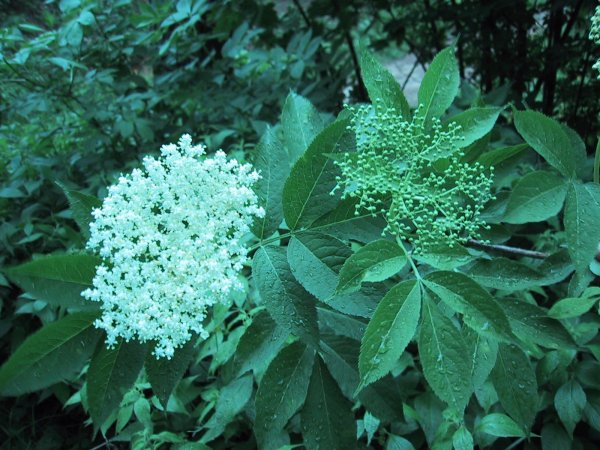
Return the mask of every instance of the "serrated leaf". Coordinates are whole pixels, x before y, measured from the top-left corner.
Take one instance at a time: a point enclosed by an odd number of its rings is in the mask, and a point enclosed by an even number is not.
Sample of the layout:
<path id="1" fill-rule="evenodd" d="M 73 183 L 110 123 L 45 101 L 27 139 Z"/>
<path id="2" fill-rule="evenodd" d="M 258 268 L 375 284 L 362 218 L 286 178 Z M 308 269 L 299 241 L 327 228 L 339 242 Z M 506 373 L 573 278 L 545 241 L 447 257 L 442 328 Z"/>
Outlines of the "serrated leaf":
<path id="1" fill-rule="evenodd" d="M 133 386 L 143 366 L 147 351 L 147 345 L 135 341 L 125 342 L 120 338 L 112 349 L 108 349 L 103 342 L 99 344 L 99 350 L 94 356 L 91 361 L 87 376 L 87 396 L 90 415 L 95 424 L 99 426 L 106 420 L 119 405 L 126 391 Z"/>
<path id="2" fill-rule="evenodd" d="M 292 92 L 288 96 L 283 107 L 281 118 L 281 123 L 283 130 L 283 135 L 284 143 L 288 153 L 289 160 L 292 164 L 300 158 L 305 152 L 315 137 L 324 127 L 323 120 L 314 106 L 305 98 L 297 94 Z"/>
<path id="3" fill-rule="evenodd" d="M 566 177 L 573 178 L 576 173 L 578 164 L 585 159 L 585 154 L 581 154 L 581 148 L 573 146 L 570 136 L 566 133 L 562 126 L 555 120 L 535 111 L 514 111 L 514 123 L 519 133 L 529 145 L 545 159 L 549 164 L 555 168 Z"/>
<path id="4" fill-rule="evenodd" d="M 234 373 L 240 375 L 251 369 L 255 374 L 262 374 L 269 364 L 277 354 L 288 336 L 289 332 L 277 325 L 266 311 L 262 311 L 252 318 L 252 322 L 245 331 L 238 343 L 234 356 Z"/>
<path id="5" fill-rule="evenodd" d="M 196 339 L 193 338 L 182 347 L 176 349 L 171 359 L 163 358 L 157 359 L 153 354 L 148 354 L 145 364 L 145 370 L 153 391 L 158 398 L 162 405 L 166 408 L 171 393 L 182 378 L 196 352 L 195 343 Z"/>
<path id="6" fill-rule="evenodd" d="M 102 201 L 94 196 L 70 189 L 60 183 L 58 184 L 64 192 L 68 200 L 74 219 L 80 228 L 82 233 L 85 237 L 89 237 L 89 224 L 93 219 L 92 212 L 93 210 L 102 206 Z"/>
<path id="7" fill-rule="evenodd" d="M 355 293 L 338 295 L 335 291 L 339 278 L 337 273 L 344 262 L 352 253 L 348 246 L 336 238 L 323 234 L 310 232 L 300 234 L 291 238 L 289 243 L 287 252 L 289 265 L 294 276 L 307 291 L 324 303 L 337 310 L 349 315 L 364 317 L 371 316 L 381 296 L 361 292 Z"/>
<path id="8" fill-rule="evenodd" d="M 569 333 L 560 322 L 549 317 L 546 310 L 535 305 L 516 300 L 502 301 L 501 305 L 509 319 L 509 321 L 514 332 L 519 338 L 527 342 L 554 349 L 575 348 L 575 343 Z"/>
<path id="9" fill-rule="evenodd" d="M 362 319 L 350 316 L 344 314 L 324 306 L 317 306 L 318 319 L 320 327 L 334 331 L 337 335 L 349 337 L 359 342 L 361 341 L 367 326 L 367 323 Z"/>
<path id="10" fill-rule="evenodd" d="M 466 324 L 478 333 L 491 336 L 500 340 L 510 342 L 513 338 L 512 331 L 507 317 L 498 302 L 484 289 L 466 275 L 456 272 L 439 271 L 429 274 L 424 281 L 425 286 L 432 291 L 445 303 L 458 313 L 463 314 L 463 319 Z"/>
<path id="11" fill-rule="evenodd" d="M 495 339 L 480 335 L 472 330 L 466 329 L 463 334 L 472 362 L 472 368 L 471 377 L 473 384 L 474 390 L 481 388 L 486 381 L 494 366 L 496 361 L 498 349 L 498 343 Z"/>
<path id="12" fill-rule="evenodd" d="M 407 258 L 402 249 L 395 242 L 384 240 L 379 240 L 370 243 L 360 249 L 346 260 L 340 271 L 339 281 L 336 290 L 338 293 L 358 291 L 363 281 L 372 282 L 383 281 L 399 272 L 407 264 Z"/>
<path id="13" fill-rule="evenodd" d="M 464 265 L 473 260 L 474 258 L 467 250 L 467 249 L 459 245 L 452 246 L 454 247 L 444 246 L 436 246 L 427 248 L 425 252 L 413 257 L 418 261 L 427 264 L 439 270 L 452 270 Z"/>
<path id="14" fill-rule="evenodd" d="M 421 83 L 418 93 L 418 99 L 419 105 L 423 105 L 421 113 L 425 118 L 426 123 L 430 123 L 432 119 L 440 117 L 449 107 L 458 93 L 460 77 L 457 61 L 454 54 L 454 47 L 449 47 L 437 54 L 428 68 Z"/>
<path id="15" fill-rule="evenodd" d="M 518 424 L 527 435 L 537 413 L 539 400 L 535 373 L 527 356 L 515 345 L 500 344 L 496 364 L 491 373 L 491 379 L 503 408 Z"/>
<path id="16" fill-rule="evenodd" d="M 589 265 L 597 251 L 600 238 L 598 231 L 598 225 L 600 221 L 600 185 L 592 183 L 583 184 L 579 183 L 573 183 L 568 190 L 567 199 L 564 215 L 564 222 L 566 238 L 569 252 L 574 263 L 577 272 L 580 276 L 589 273 Z"/>
<path id="17" fill-rule="evenodd" d="M 502 109 L 495 107 L 474 107 L 452 117 L 449 122 L 459 125 L 461 128 L 457 135 L 463 138 L 459 145 L 460 149 L 466 147 L 483 137 L 492 130 Z"/>
<path id="18" fill-rule="evenodd" d="M 484 433 L 499 437 L 524 437 L 526 436 L 522 428 L 512 419 L 506 415 L 501 413 L 494 413 L 486 415 L 477 426 L 477 432 Z"/>
<path id="19" fill-rule="evenodd" d="M 306 401 L 301 413 L 302 431 L 306 448 L 324 448 L 334 450 L 350 450 L 356 448 L 354 415 L 351 410 L 352 404 L 342 394 L 337 384 L 328 371 L 322 360 L 319 357 L 313 366 Z"/>
<path id="20" fill-rule="evenodd" d="M 385 449 L 388 450 L 415 450 L 415 448 L 410 441 L 400 436 L 392 435 L 394 434 L 389 434 Z"/>
<path id="21" fill-rule="evenodd" d="M 554 405 L 560 419 L 571 438 L 573 437 L 573 432 L 577 424 L 582 418 L 583 412 L 587 402 L 586 394 L 578 382 L 572 379 L 563 384 L 557 391 L 554 398 Z"/>
<path id="22" fill-rule="evenodd" d="M 216 403 L 214 413 L 203 427 L 209 429 L 201 438 L 201 442 L 209 442 L 220 436 L 225 430 L 225 428 L 246 405 L 250 399 L 252 393 L 253 383 L 253 376 L 249 374 L 233 381 L 219 390 L 219 394 Z"/>
<path id="23" fill-rule="evenodd" d="M 256 395 L 255 405 L 256 411 L 256 418 L 254 430 L 260 449 L 268 449 L 272 448 L 271 440 L 272 436 L 277 435 L 285 426 L 288 421 L 305 401 L 314 360 L 314 351 L 300 342 L 296 342 L 281 350 L 269 366 L 262 379 Z"/>
<path id="24" fill-rule="evenodd" d="M 530 146 L 527 144 L 517 144 L 519 145 L 509 146 L 491 150 L 484 153 L 478 157 L 477 162 L 487 167 L 492 166 L 498 165 L 507 160 L 520 153 Z"/>
<path id="25" fill-rule="evenodd" d="M 510 196 L 506 209 L 503 221 L 514 224 L 519 224 L 543 221 L 555 216 L 559 213 L 562 208 L 567 192 L 567 185 L 564 179 L 550 172 L 542 171 L 537 171 L 528 174 L 521 178 L 514 188 Z"/>
<path id="26" fill-rule="evenodd" d="M 71 378 L 77 375 L 93 352 L 101 333 L 98 329 L 94 328 L 93 323 L 99 314 L 95 312 L 79 312 L 67 316 L 55 322 L 48 324 L 28 337 L 0 368 L 0 391 L 1 395 L 16 396 L 48 387 L 54 384 Z"/>
<path id="27" fill-rule="evenodd" d="M 254 186 L 254 190 L 259 200 L 259 204 L 265 209 L 265 216 L 261 218 L 256 218 L 252 227 L 252 232 L 261 240 L 271 235 L 277 230 L 283 219 L 283 213 L 282 198 L 284 185 L 290 170 L 290 162 L 288 154 L 272 128 L 267 128 L 255 150 L 254 168 L 259 172 L 261 177 Z"/>
<path id="28" fill-rule="evenodd" d="M 360 65 L 362 77 L 370 99 L 377 109 L 381 106 L 385 109 L 389 109 L 393 108 L 403 120 L 408 121 L 410 118 L 410 108 L 400 86 L 392 74 L 380 64 L 374 56 L 365 48 L 361 48 L 360 53 Z"/>
<path id="29" fill-rule="evenodd" d="M 496 257 L 491 260 L 479 260 L 466 271 L 469 276 L 482 285 L 488 288 L 499 289 L 510 291 L 523 290 L 542 285 L 549 284 L 543 274 L 532 268 L 516 261 L 500 257 Z"/>
<path id="30" fill-rule="evenodd" d="M 587 313 L 600 299 L 600 294 L 596 294 L 598 295 L 584 296 L 577 298 L 565 298 L 555 303 L 548 312 L 548 316 L 549 316 L 555 319 L 563 319 L 577 317 Z"/>
<path id="31" fill-rule="evenodd" d="M 252 271 L 262 300 L 269 313 L 278 325 L 311 343 L 316 345 L 318 341 L 318 329 L 315 302 L 296 280 L 292 274 L 288 263 L 285 249 L 278 247 L 261 247 L 254 255 Z"/>
<path id="32" fill-rule="evenodd" d="M 361 380 L 359 390 L 387 374 L 393 367 L 413 337 L 418 323 L 421 305 L 421 286 L 413 280 L 403 282 L 393 287 L 380 302 L 368 325 L 361 343 L 361 349 L 359 357 L 359 369 Z"/>
<path id="33" fill-rule="evenodd" d="M 317 135 L 305 153 L 294 165 L 288 178 L 285 183 L 283 193 L 283 212 L 287 225 L 293 230 L 308 226 L 324 214 L 334 209 L 340 199 L 330 194 L 337 184 L 336 179 L 338 171 L 332 160 L 326 155 L 342 151 L 348 151 L 351 144 L 343 141 L 351 139 L 351 135 L 347 133 L 348 120 L 337 120 Z"/>
<path id="34" fill-rule="evenodd" d="M 461 333 L 447 317 L 442 314 L 436 304 L 425 296 L 423 303 L 423 309 L 420 333 L 418 343 L 419 354 L 425 378 L 436 395 L 445 402 L 457 413 L 461 414 L 466 406 L 473 391 L 471 378 L 472 362 L 469 357 L 468 349 Z"/>
<path id="35" fill-rule="evenodd" d="M 80 294 L 83 290 L 92 287 L 92 281 L 96 271 L 96 266 L 102 262 L 98 257 L 85 254 L 72 254 L 70 255 L 48 255 L 15 267 L 3 269 L 7 277 L 25 291 L 34 295 L 35 297 L 54 305 L 82 309 L 98 309 L 100 304 L 84 300 Z"/>
<path id="36" fill-rule="evenodd" d="M 452 443 L 454 450 L 473 450 L 474 446 L 473 438 L 471 434 L 466 427 L 462 426 L 457 430 L 455 431 L 452 437 Z"/>

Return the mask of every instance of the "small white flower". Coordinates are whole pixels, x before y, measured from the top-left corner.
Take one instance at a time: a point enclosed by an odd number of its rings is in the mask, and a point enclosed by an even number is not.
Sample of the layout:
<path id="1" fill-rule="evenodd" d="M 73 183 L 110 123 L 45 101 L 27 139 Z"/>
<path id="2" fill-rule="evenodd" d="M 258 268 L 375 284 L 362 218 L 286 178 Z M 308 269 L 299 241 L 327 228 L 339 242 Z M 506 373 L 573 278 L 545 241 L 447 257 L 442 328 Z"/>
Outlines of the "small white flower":
<path id="1" fill-rule="evenodd" d="M 114 345 L 119 337 L 127 340 L 156 341 L 155 356 L 171 358 L 175 350 L 190 340 L 193 331 L 203 338 L 209 337 L 202 325 L 208 307 L 227 299 L 231 291 L 244 289 L 238 279 L 238 272 L 247 261 L 247 251 L 241 239 L 248 232 L 254 217 L 264 217 L 264 210 L 256 205 L 258 200 L 251 187 L 259 177 L 250 165 L 227 159 L 224 152 L 219 151 L 211 158 L 199 158 L 206 152 L 202 145 L 193 146 L 190 135 L 184 135 L 177 145 L 169 144 L 161 148 L 161 158 L 146 157 L 143 161 L 144 170 L 135 169 L 130 175 L 120 177 L 117 184 L 110 187 L 102 208 L 94 210 L 87 247 L 98 252 L 106 260 L 97 270 L 92 287 L 81 294 L 89 300 L 102 302 L 103 316 L 95 322 L 95 326 L 107 332 L 107 346 Z"/>

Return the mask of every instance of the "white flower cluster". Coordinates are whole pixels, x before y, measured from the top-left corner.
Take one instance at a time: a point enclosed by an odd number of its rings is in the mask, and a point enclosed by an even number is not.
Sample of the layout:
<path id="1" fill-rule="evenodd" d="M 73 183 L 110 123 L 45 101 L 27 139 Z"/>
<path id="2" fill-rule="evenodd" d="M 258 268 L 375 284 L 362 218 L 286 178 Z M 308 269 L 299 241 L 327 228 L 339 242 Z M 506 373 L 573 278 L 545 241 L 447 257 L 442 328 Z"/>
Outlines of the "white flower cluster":
<path id="1" fill-rule="evenodd" d="M 594 14 L 591 19 L 591 27 L 589 35 L 589 39 L 593 41 L 598 45 L 600 45 L 600 6 L 597 6 Z M 598 59 L 592 67 L 600 72 L 600 61 Z M 600 73 L 599 73 L 597 77 L 600 78 Z"/>
<path id="2" fill-rule="evenodd" d="M 135 169 L 130 175 L 120 177 L 116 185 L 111 186 L 101 208 L 93 211 L 95 221 L 90 225 L 91 237 L 86 246 L 97 251 L 105 262 L 97 268 L 92 287 L 81 294 L 89 300 L 102 302 L 103 316 L 94 324 L 107 332 L 107 346 L 114 345 L 118 337 L 143 341 L 156 341 L 155 356 L 171 358 L 175 350 L 191 339 L 193 331 L 205 339 L 208 335 L 202 325 L 208 307 L 218 302 L 224 302 L 232 291 L 243 289 L 237 275 L 247 260 L 247 250 L 241 241 L 254 218 L 264 216 L 264 210 L 257 206 L 258 199 L 250 187 L 260 178 L 250 165 L 227 159 L 224 152 L 219 151 L 212 157 L 199 158 L 206 152 L 202 145 L 193 146 L 189 135 L 184 135 L 177 145 L 170 144 L 161 148 L 161 158 L 146 157 L 143 161 L 145 170 Z"/>

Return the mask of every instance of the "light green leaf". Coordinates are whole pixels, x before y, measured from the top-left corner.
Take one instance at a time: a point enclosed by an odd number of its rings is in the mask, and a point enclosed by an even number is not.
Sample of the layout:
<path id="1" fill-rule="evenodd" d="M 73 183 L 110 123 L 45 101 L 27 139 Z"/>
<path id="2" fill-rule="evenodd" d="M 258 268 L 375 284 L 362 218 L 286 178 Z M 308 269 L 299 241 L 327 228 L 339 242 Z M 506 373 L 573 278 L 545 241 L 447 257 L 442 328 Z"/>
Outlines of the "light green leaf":
<path id="1" fill-rule="evenodd" d="M 460 149 L 466 147 L 483 137 L 492 130 L 502 109 L 495 107 L 474 107 L 452 117 L 449 122 L 461 126 L 461 131 L 457 134 L 463 138 L 459 145 Z"/>
<path id="2" fill-rule="evenodd" d="M 66 188 L 67 187 L 59 183 L 58 184 L 64 192 L 68 200 L 74 219 L 85 237 L 89 237 L 89 223 L 93 220 L 92 211 L 96 208 L 100 208 L 102 205 L 102 201 L 94 196 L 77 191 Z"/>
<path id="3" fill-rule="evenodd" d="M 264 209 L 266 213 L 263 218 L 256 218 L 252 227 L 252 231 L 259 239 L 263 239 L 273 234 L 277 229 L 283 220 L 283 213 L 282 198 L 284 185 L 290 170 L 290 162 L 289 157 L 283 145 L 277 137 L 275 131 L 271 128 L 267 128 L 255 150 L 254 168 L 260 173 L 261 177 L 255 184 L 254 189 L 259 199 L 259 203 Z"/>
<path id="4" fill-rule="evenodd" d="M 511 291 L 523 290 L 538 286 L 547 284 L 546 280 L 543 274 L 532 268 L 516 261 L 501 257 L 496 257 L 491 260 L 479 260 L 467 270 L 467 274 L 477 282 L 486 287 L 496 289 Z"/>
<path id="5" fill-rule="evenodd" d="M 88 370 L 87 379 L 87 396 L 90 415 L 95 424 L 99 426 L 108 418 L 119 405 L 126 391 L 133 386 L 143 366 L 147 351 L 147 345 L 135 341 L 125 342 L 120 338 L 112 349 L 108 349 L 103 342 L 99 344 L 99 350 L 93 357 Z"/>
<path id="6" fill-rule="evenodd" d="M 96 268 L 101 262 L 99 258 L 85 254 L 72 254 L 70 255 L 50 255 L 42 257 L 21 265 L 3 270 L 7 277 L 27 292 L 42 300 L 54 305 L 82 309 L 98 309 L 99 305 L 94 302 L 84 300 L 80 294 L 83 290 L 91 287 Z"/>
<path id="7" fill-rule="evenodd" d="M 304 154 L 315 137 L 324 127 L 323 120 L 314 106 L 305 98 L 293 92 L 287 96 L 282 112 L 281 119 L 284 143 L 288 153 L 289 162 L 293 164 Z"/>
<path id="8" fill-rule="evenodd" d="M 514 300 L 508 300 L 501 303 L 515 334 L 523 341 L 554 349 L 575 348 L 575 343 L 569 333 L 560 322 L 549 317 L 546 310 L 537 306 L 522 301 Z"/>
<path id="9" fill-rule="evenodd" d="M 572 438 L 575 427 L 582 418 L 583 412 L 587 402 L 586 394 L 578 382 L 572 379 L 563 384 L 557 391 L 554 398 L 554 405 L 558 415 L 570 436 Z"/>
<path id="10" fill-rule="evenodd" d="M 573 178 L 576 174 L 578 164 L 585 159 L 585 154 L 581 154 L 581 148 L 573 145 L 570 137 L 559 123 L 555 120 L 535 111 L 514 111 L 514 120 L 515 126 L 525 141 L 551 165 L 566 177 Z"/>
<path id="11" fill-rule="evenodd" d="M 548 312 L 549 316 L 555 319 L 563 319 L 577 317 L 586 313 L 600 300 L 600 288 L 595 287 L 593 288 L 588 288 L 580 298 L 566 298 L 555 303 Z"/>
<path id="12" fill-rule="evenodd" d="M 582 184 L 573 182 L 568 191 L 564 217 L 565 232 L 569 251 L 577 272 L 580 276 L 589 273 L 589 265 L 596 253 L 600 239 L 598 231 L 598 224 L 600 224 L 600 185 L 592 183 Z"/>
<path id="13" fill-rule="evenodd" d="M 245 406 L 250 399 L 253 388 L 253 377 L 249 374 L 233 381 L 219 390 L 219 395 L 215 407 L 215 411 L 204 427 L 209 430 L 201 437 L 201 442 L 209 442 L 220 436 L 225 430 L 225 428 Z"/>
<path id="14" fill-rule="evenodd" d="M 388 450 L 415 450 L 415 448 L 410 441 L 400 436 L 389 434 L 385 449 Z"/>
<path id="15" fill-rule="evenodd" d="M 92 324 L 99 314 L 95 312 L 79 312 L 67 316 L 55 322 L 48 324 L 28 337 L 0 368 L 0 394 L 10 396 L 16 396 L 42 389 L 59 382 L 71 379 L 78 374 L 92 353 L 101 334 Z"/>
<path id="16" fill-rule="evenodd" d="M 314 351 L 300 342 L 296 342 L 281 350 L 269 366 L 262 379 L 256 395 L 255 405 L 256 411 L 256 418 L 254 430 L 260 449 L 272 449 L 271 439 L 283 429 L 288 421 L 305 401 L 314 360 Z"/>
<path id="17" fill-rule="evenodd" d="M 359 390 L 387 374 L 395 365 L 414 335 L 418 323 L 421 305 L 421 288 L 419 284 L 410 279 L 393 287 L 380 302 L 368 325 L 363 338 L 359 358 L 359 368 L 361 379 Z"/>
<path id="18" fill-rule="evenodd" d="M 261 247 L 254 256 L 252 271 L 263 303 L 271 316 L 278 325 L 311 343 L 316 345 L 318 337 L 317 317 L 315 307 L 315 302 L 296 280 L 290 270 L 287 260 L 285 249 L 278 247 Z"/>
<path id="19" fill-rule="evenodd" d="M 415 255 L 414 258 L 418 261 L 429 265 L 440 270 L 452 270 L 466 264 L 475 258 L 467 251 L 467 249 L 459 245 L 452 246 L 454 247 L 444 246 L 435 246 L 427 249 L 423 254 Z"/>
<path id="20" fill-rule="evenodd" d="M 567 192 L 567 185 L 564 179 L 550 172 L 542 171 L 537 171 L 528 174 L 521 178 L 514 188 L 510 196 L 506 209 L 504 217 L 504 221 L 509 223 L 518 224 L 543 221 L 555 216 L 559 213 L 562 208 Z"/>
<path id="21" fill-rule="evenodd" d="M 313 366 L 313 368 L 305 404 L 301 411 L 302 432 L 306 448 L 311 449 L 321 448 L 335 450 L 350 450 L 356 448 L 354 415 L 351 410 L 353 405 L 342 394 L 337 384 L 319 357 Z"/>
<path id="22" fill-rule="evenodd" d="M 433 59 L 424 76 L 418 92 L 418 101 L 423 109 L 420 113 L 425 117 L 426 123 L 430 123 L 432 118 L 440 117 L 449 107 L 458 93 L 460 77 L 457 61 L 454 54 L 454 47 L 450 47 L 443 50 Z"/>
<path id="23" fill-rule="evenodd" d="M 395 242 L 384 240 L 379 240 L 368 244 L 349 257 L 341 268 L 339 280 L 336 290 L 338 293 L 349 292 L 359 291 L 362 281 L 373 282 L 383 281 L 399 272 L 404 267 L 407 262 L 406 256 L 401 248 Z"/>
<path id="24" fill-rule="evenodd" d="M 461 426 L 459 429 L 454 432 L 452 439 L 452 445 L 455 450 L 473 450 L 474 446 L 473 438 L 471 434 L 465 426 Z"/>
<path id="25" fill-rule="evenodd" d="M 481 433 L 486 433 L 498 437 L 524 437 L 526 436 L 522 428 L 512 419 L 506 415 L 501 413 L 492 413 L 484 417 L 477 426 L 477 431 Z"/>
<path id="26" fill-rule="evenodd" d="M 508 319 L 499 304 L 489 293 L 466 275 L 456 272 L 439 271 L 429 274 L 424 281 L 425 286 L 432 291 L 445 303 L 458 313 L 463 314 L 463 319 L 466 324 L 478 333 L 491 336 L 500 340 L 510 342 L 513 338 L 512 332 Z"/>
<path id="27" fill-rule="evenodd" d="M 378 295 L 377 291 L 371 290 L 372 296 L 367 292 L 361 292 L 337 295 L 335 289 L 338 284 L 338 272 L 344 262 L 352 253 L 348 246 L 334 237 L 317 233 L 303 233 L 292 237 L 288 246 L 288 261 L 294 276 L 306 290 L 317 298 L 331 307 L 346 314 L 363 317 L 370 317 L 382 295 Z"/>
<path id="28" fill-rule="evenodd" d="M 408 121 L 410 118 L 410 108 L 400 86 L 392 74 L 380 64 L 374 56 L 365 48 L 361 48 L 360 53 L 360 65 L 362 77 L 370 99 L 377 109 L 381 106 L 385 109 L 394 109 L 403 120 Z"/>
<path id="29" fill-rule="evenodd" d="M 251 369 L 255 374 L 262 374 L 269 364 L 277 354 L 288 336 L 289 332 L 277 325 L 266 311 L 262 311 L 252 318 L 252 322 L 245 331 L 238 343 L 234 356 L 234 373 L 240 375 Z"/>
<path id="30" fill-rule="evenodd" d="M 329 195 L 337 184 L 336 179 L 338 171 L 332 159 L 327 156 L 340 151 L 348 151 L 352 143 L 352 137 L 347 131 L 348 119 L 336 121 L 317 135 L 303 156 L 295 163 L 289 176 L 285 183 L 283 194 L 283 212 L 287 225 L 293 230 L 307 226 L 324 214 L 334 209 L 339 201 L 338 197 Z"/>
<path id="31" fill-rule="evenodd" d="M 157 359 L 153 354 L 148 354 L 145 364 L 146 373 L 154 393 L 158 398 L 162 405 L 166 408 L 171 393 L 182 378 L 196 352 L 195 343 L 196 335 L 182 347 L 176 349 L 172 359 L 163 358 Z"/>
<path id="32" fill-rule="evenodd" d="M 457 413 L 461 415 L 473 391 L 471 376 L 472 368 L 472 362 L 469 357 L 469 352 L 461 332 L 455 327 L 451 320 L 442 314 L 435 303 L 425 295 L 423 305 L 423 311 L 418 346 L 424 376 L 436 395 L 445 402 Z"/>
<path id="33" fill-rule="evenodd" d="M 532 425 L 538 409 L 539 399 L 537 388 L 536 375 L 527 356 L 515 345 L 500 344 L 496 364 L 491 373 L 491 379 L 498 395 L 501 404 L 504 409 L 518 424 L 523 432 L 529 435 L 529 429 Z"/>

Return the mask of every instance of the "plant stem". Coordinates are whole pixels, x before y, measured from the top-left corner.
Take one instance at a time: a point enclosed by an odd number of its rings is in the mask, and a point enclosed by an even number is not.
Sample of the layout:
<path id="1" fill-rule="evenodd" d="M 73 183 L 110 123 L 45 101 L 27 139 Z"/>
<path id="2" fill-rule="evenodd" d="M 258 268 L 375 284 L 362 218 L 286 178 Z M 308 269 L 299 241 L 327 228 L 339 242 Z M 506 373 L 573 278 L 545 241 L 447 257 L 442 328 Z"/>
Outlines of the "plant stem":
<path id="1" fill-rule="evenodd" d="M 495 251 L 509 254 L 513 255 L 518 256 L 528 257 L 538 259 L 544 259 L 548 257 L 548 255 L 542 252 L 533 251 L 515 247 L 503 245 L 488 244 L 472 239 L 470 239 L 464 244 L 468 247 L 479 248 L 479 249 Z"/>
<path id="2" fill-rule="evenodd" d="M 398 238 L 397 236 L 396 241 L 401 249 L 402 249 L 408 261 L 411 266 L 416 278 L 420 281 L 422 278 L 418 269 L 415 264 L 413 259 L 407 250 L 402 241 L 399 237 Z"/>

